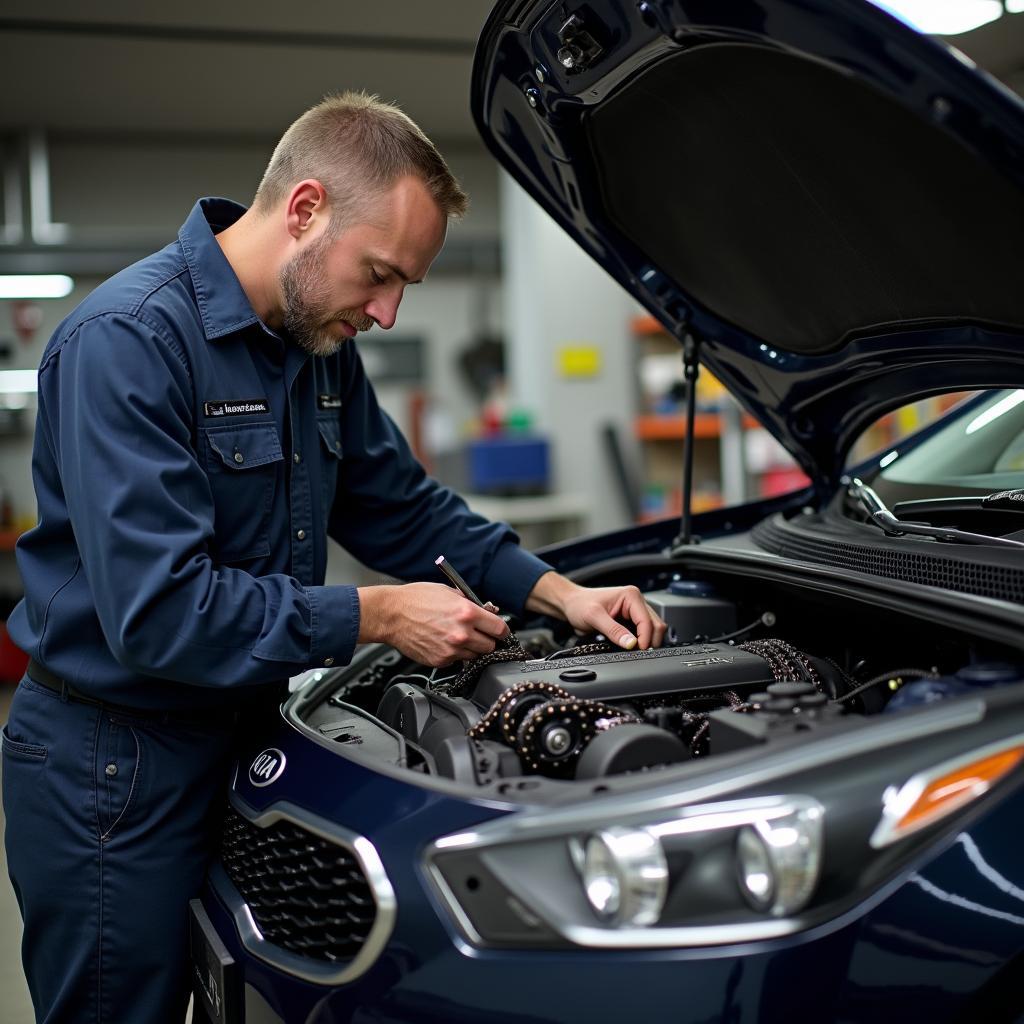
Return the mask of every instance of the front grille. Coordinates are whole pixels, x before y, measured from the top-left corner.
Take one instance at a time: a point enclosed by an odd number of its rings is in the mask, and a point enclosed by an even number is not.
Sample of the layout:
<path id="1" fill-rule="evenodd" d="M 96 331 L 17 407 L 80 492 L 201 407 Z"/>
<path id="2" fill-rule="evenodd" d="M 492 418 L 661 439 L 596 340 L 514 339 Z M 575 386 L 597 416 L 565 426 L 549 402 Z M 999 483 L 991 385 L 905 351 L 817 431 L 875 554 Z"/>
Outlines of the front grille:
<path id="1" fill-rule="evenodd" d="M 752 532 L 753 539 L 763 549 L 782 556 L 868 573 L 874 575 L 1017 603 L 1024 603 L 1024 566 L 1003 563 L 1004 553 L 975 548 L 968 551 L 953 546 L 902 540 L 889 540 L 880 535 L 877 542 L 859 543 L 844 540 L 832 533 L 815 534 L 812 528 L 789 522 L 777 516 L 759 523 Z M 936 552 L 921 550 L 927 546 Z"/>
<path id="2" fill-rule="evenodd" d="M 279 821 L 265 828 L 258 827 L 229 807 L 223 823 L 221 857 L 226 873 L 244 899 L 265 940 L 301 956 L 329 963 L 348 961 L 359 953 L 375 921 L 376 907 L 369 882 L 352 851 L 288 821 Z"/>

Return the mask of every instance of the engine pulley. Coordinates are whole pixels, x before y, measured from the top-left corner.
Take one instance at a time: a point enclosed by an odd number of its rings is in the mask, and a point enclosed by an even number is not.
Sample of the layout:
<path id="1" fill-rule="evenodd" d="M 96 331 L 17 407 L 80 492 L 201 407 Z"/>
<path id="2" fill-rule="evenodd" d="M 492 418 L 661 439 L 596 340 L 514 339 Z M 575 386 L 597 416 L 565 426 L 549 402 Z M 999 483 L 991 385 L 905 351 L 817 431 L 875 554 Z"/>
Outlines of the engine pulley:
<path id="1" fill-rule="evenodd" d="M 516 736 L 515 749 L 526 769 L 549 775 L 571 776 L 581 755 L 596 734 L 626 723 L 638 722 L 636 717 L 617 708 L 594 701 L 570 699 L 550 700 L 529 710 L 522 720 Z"/>
<path id="2" fill-rule="evenodd" d="M 481 739 L 488 735 L 498 734 L 512 749 L 517 749 L 517 736 L 521 723 L 531 710 L 549 701 L 572 701 L 571 696 L 567 690 L 554 684 L 536 681 L 526 681 L 510 688 L 494 703 L 477 725 L 468 732 L 470 739 Z"/>

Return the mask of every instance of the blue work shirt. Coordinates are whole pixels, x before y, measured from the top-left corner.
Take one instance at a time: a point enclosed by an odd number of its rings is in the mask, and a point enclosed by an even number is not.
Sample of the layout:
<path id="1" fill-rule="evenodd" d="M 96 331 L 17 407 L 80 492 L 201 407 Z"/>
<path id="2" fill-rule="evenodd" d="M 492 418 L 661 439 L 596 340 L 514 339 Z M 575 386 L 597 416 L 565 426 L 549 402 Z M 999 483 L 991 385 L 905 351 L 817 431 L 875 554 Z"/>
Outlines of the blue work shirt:
<path id="1" fill-rule="evenodd" d="M 260 322 L 214 236 L 245 211 L 225 199 L 204 199 L 197 203 L 174 243 L 106 281 L 65 319 L 47 345 L 40 365 L 33 470 L 40 522 L 18 541 L 17 559 L 26 594 L 7 624 L 15 644 L 89 696 L 135 706 L 168 710 L 232 703 L 244 687 L 277 682 L 308 669 L 350 661 L 359 631 L 359 602 L 355 586 L 324 586 L 328 534 L 370 567 L 399 578 L 443 581 L 432 563 L 443 552 L 478 592 L 508 610 L 519 609 L 547 565 L 521 548 L 512 529 L 472 514 L 459 497 L 427 476 L 391 419 L 381 410 L 352 340 L 329 358 L 314 357 Z"/>

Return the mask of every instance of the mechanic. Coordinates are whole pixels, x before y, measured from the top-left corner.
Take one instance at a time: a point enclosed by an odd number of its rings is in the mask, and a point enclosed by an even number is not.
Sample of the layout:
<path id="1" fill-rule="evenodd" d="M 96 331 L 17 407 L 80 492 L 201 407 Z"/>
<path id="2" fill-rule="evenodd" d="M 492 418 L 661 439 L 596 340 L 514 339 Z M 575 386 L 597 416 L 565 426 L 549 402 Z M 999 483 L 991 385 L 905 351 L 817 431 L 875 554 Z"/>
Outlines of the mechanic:
<path id="1" fill-rule="evenodd" d="M 405 288 L 422 280 L 468 200 L 434 146 L 403 112 L 362 93 L 346 93 L 317 104 L 290 127 L 277 146 L 249 210 L 222 199 L 200 199 L 173 243 L 102 284 L 60 325 L 41 358 L 33 469 L 40 521 L 17 545 L 25 596 L 8 622 L 12 638 L 31 658 L 3 735 L 3 794 L 10 873 L 25 923 L 23 961 L 39 1021 L 181 1022 L 187 1000 L 187 902 L 200 888 L 216 835 L 233 738 L 245 713 L 277 705 L 291 675 L 349 661 L 357 643 L 387 642 L 424 665 L 444 665 L 490 652 L 508 629 L 501 618 L 439 581 L 365 587 L 324 585 L 328 534 L 377 571 L 408 580 L 437 580 L 434 558 L 444 551 L 479 593 L 505 607 L 559 615 L 581 632 L 601 632 L 623 647 L 660 645 L 665 628 L 635 588 L 581 589 L 520 548 L 509 526 L 486 522 L 426 474 L 376 399 L 351 338 L 374 325 L 392 327 Z"/>

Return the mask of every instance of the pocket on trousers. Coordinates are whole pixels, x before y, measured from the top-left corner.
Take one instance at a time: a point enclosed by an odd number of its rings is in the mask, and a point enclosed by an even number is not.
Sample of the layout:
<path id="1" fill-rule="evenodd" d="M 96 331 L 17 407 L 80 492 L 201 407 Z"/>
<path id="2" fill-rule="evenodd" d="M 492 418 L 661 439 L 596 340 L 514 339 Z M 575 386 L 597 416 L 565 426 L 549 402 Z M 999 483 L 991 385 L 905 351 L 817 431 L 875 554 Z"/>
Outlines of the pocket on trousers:
<path id="1" fill-rule="evenodd" d="M 10 735 L 6 726 L 4 726 L 1 734 L 3 755 L 16 760 L 39 763 L 46 760 L 47 755 L 47 748 L 42 745 L 28 743 L 13 739 Z"/>
<path id="2" fill-rule="evenodd" d="M 127 822 L 139 789 L 143 755 L 139 730 L 129 722 L 107 715 L 102 715 L 97 746 L 96 783 L 98 829 L 101 840 L 109 840 Z"/>

